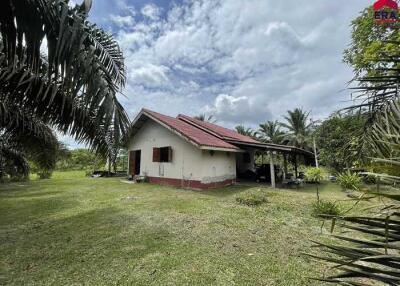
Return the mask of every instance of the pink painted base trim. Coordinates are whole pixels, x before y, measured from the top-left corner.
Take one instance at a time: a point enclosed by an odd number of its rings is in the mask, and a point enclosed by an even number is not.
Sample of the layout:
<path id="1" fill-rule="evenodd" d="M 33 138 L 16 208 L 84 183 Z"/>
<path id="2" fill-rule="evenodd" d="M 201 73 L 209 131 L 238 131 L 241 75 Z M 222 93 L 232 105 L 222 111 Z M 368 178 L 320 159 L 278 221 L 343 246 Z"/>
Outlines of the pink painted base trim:
<path id="1" fill-rule="evenodd" d="M 157 177 L 148 177 L 150 183 L 165 185 L 181 188 L 194 189 L 202 189 L 200 190 L 219 188 L 229 186 L 235 184 L 235 179 L 232 179 L 219 182 L 209 183 L 205 184 L 200 181 L 192 180 L 186 180 L 169 178 Z"/>

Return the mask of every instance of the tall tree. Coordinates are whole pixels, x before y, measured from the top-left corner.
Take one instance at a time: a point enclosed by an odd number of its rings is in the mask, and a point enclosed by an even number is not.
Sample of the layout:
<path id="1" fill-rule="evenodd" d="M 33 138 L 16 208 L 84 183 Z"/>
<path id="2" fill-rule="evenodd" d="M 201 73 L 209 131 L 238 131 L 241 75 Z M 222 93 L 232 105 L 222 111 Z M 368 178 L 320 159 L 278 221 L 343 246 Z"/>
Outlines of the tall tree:
<path id="1" fill-rule="evenodd" d="M 282 143 L 283 139 L 285 133 L 280 129 L 281 125 L 278 121 L 266 121 L 268 122 L 259 125 L 258 133 L 260 137 L 261 140 L 265 142 L 269 142 L 273 143 L 278 144 Z"/>
<path id="2" fill-rule="evenodd" d="M 0 3 L 0 132 L 10 137 L 16 137 L 20 134 L 30 137 L 38 137 L 45 138 L 44 133 L 37 130 L 38 125 L 44 130 L 45 126 L 55 128 L 60 132 L 72 135 L 77 141 L 87 144 L 100 153 L 108 155 L 112 149 L 109 142 L 120 142 L 129 124 L 129 120 L 116 95 L 125 82 L 125 70 L 122 54 L 116 41 L 109 35 L 94 25 L 89 23 L 87 19 L 91 4 L 91 0 L 85 0 L 84 4 L 70 7 L 67 0 L 19 0 L 21 1 L 5 0 Z M 22 155 L 31 152 L 30 146 L 21 141 L 19 145 L 12 149 Z M 46 38 L 47 45 L 42 44 Z M 47 140 L 38 140 L 43 143 Z"/>
<path id="3" fill-rule="evenodd" d="M 400 46 L 396 42 L 400 41 L 400 35 L 399 30 L 400 26 L 400 22 L 389 24 L 391 25 L 376 25 L 374 21 L 374 11 L 372 7 L 368 7 L 362 11 L 360 15 L 352 21 L 352 39 L 349 48 L 344 51 L 344 62 L 352 67 L 355 75 L 355 79 L 359 79 L 365 76 L 374 76 L 378 74 L 380 69 L 388 67 L 389 62 L 380 60 L 388 54 L 392 54 L 400 51 Z"/>
<path id="4" fill-rule="evenodd" d="M 319 149 L 319 157 L 322 164 L 335 170 L 338 172 L 342 172 L 347 167 L 359 166 L 365 164 L 369 154 L 369 150 L 366 146 L 362 144 L 361 136 L 363 133 L 365 122 L 365 116 L 357 114 L 340 114 L 336 113 L 321 123 L 317 128 L 314 135 Z"/>
<path id="5" fill-rule="evenodd" d="M 288 115 L 283 118 L 287 121 L 280 125 L 288 130 L 284 137 L 287 143 L 294 146 L 301 148 L 306 148 L 310 146 L 310 141 L 311 123 L 307 123 L 309 115 L 309 112 L 304 112 L 301 108 L 297 108 L 292 111 L 287 111 Z"/>

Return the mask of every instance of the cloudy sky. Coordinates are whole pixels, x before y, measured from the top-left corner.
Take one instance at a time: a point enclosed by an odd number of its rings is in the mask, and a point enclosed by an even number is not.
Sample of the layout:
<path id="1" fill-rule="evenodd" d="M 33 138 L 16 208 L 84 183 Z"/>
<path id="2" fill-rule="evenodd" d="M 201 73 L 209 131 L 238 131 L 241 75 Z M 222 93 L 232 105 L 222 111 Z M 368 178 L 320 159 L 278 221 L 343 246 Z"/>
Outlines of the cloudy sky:
<path id="1" fill-rule="evenodd" d="M 342 53 L 350 41 L 350 24 L 363 8 L 373 4 L 374 0 L 340 0 L 336 1 L 316 0 L 236 0 L 178 1 L 156 0 L 94 0 L 90 16 L 91 21 L 113 33 L 123 49 L 127 71 L 127 84 L 121 99 L 131 118 L 143 107 L 174 116 L 179 113 L 194 115 L 201 113 L 212 113 L 220 124 L 230 127 L 240 124 L 254 126 L 267 120 L 280 119 L 287 110 L 299 107 L 311 111 L 314 118 L 322 118 L 348 103 L 350 96 L 346 86 L 352 75 L 351 69 L 342 62 Z"/>

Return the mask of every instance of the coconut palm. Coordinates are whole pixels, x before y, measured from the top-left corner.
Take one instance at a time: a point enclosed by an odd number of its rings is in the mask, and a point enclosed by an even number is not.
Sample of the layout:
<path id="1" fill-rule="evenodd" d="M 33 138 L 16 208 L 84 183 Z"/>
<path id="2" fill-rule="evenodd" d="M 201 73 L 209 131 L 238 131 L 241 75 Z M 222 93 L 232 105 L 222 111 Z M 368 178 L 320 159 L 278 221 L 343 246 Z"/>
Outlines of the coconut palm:
<path id="1" fill-rule="evenodd" d="M 246 128 L 246 127 L 242 125 L 239 125 L 235 127 L 236 132 L 242 135 L 248 136 L 253 138 L 257 138 L 258 132 L 249 127 Z"/>
<path id="2" fill-rule="evenodd" d="M 260 137 L 261 140 L 265 142 L 269 142 L 277 144 L 281 144 L 285 133 L 284 132 L 280 130 L 280 123 L 277 121 L 266 121 L 268 122 L 259 125 L 259 128 L 258 133 Z"/>
<path id="3" fill-rule="evenodd" d="M 301 148 L 306 148 L 309 146 L 310 138 L 311 124 L 308 124 L 307 122 L 309 114 L 308 112 L 304 112 L 301 108 L 297 108 L 292 111 L 287 111 L 288 115 L 283 117 L 287 122 L 279 124 L 286 129 L 287 129 L 287 133 L 285 134 L 284 139 L 288 144 Z"/>
<path id="4" fill-rule="evenodd" d="M 90 145 L 94 149 L 105 155 L 110 154 L 110 129 L 113 142 L 119 142 L 129 123 L 128 117 L 118 100 L 116 95 L 125 82 L 125 72 L 122 54 L 116 41 L 102 30 L 87 21 L 88 14 L 91 4 L 91 0 L 85 0 L 84 4 L 70 7 L 67 0 L 5 0 L 0 3 L 0 131 L 10 137 L 20 134 L 27 136 L 44 136 L 42 132 L 37 133 L 36 126 L 49 126 L 56 129 L 60 132 L 70 134 L 79 142 Z M 12 149 L 29 153 L 29 146 L 21 149 L 17 146 Z M 33 121 L 37 124 L 28 124 Z M 44 39 L 47 44 L 43 44 Z"/>
<path id="5" fill-rule="evenodd" d="M 216 123 L 217 120 L 216 120 L 212 114 L 208 115 L 204 113 L 200 114 L 194 117 L 196 119 L 204 122 L 215 123 Z"/>

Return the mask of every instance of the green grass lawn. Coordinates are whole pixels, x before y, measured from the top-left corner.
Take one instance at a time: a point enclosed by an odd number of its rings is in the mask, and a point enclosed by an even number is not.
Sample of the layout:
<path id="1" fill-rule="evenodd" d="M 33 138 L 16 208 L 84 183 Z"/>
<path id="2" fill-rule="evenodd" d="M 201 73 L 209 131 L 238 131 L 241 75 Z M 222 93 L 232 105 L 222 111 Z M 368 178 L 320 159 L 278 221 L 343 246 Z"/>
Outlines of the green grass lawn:
<path id="1" fill-rule="evenodd" d="M 302 252 L 310 252 L 310 239 L 328 239 L 326 229 L 321 235 L 321 221 L 311 216 L 311 204 L 316 199 L 315 188 L 311 186 L 296 190 L 277 190 L 267 189 L 269 203 L 256 207 L 243 206 L 236 203 L 235 196 L 250 188 L 239 186 L 209 191 L 190 191 L 146 184 L 122 184 L 121 179 L 87 178 L 80 172 L 56 173 L 53 179 L 0 185 L 0 284 L 13 285 L 289 285 L 319 285 L 306 277 L 320 276 L 326 266 L 303 255 Z M 326 183 L 321 188 L 321 199 L 344 200 L 347 196 L 335 185 Z M 342 202 L 349 208 L 352 202 Z"/>

